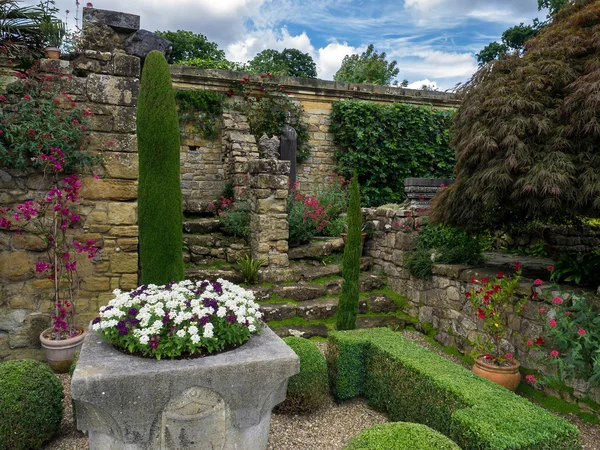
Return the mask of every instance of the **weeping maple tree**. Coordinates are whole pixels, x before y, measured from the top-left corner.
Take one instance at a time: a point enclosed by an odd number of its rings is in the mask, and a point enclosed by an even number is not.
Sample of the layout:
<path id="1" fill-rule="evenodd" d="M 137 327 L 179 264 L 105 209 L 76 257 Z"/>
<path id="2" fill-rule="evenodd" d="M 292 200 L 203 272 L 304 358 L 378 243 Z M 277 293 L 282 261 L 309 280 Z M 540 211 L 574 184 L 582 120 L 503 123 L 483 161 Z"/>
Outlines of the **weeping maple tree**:
<path id="1" fill-rule="evenodd" d="M 470 228 L 485 226 L 495 228 L 505 222 L 524 222 L 534 219 L 559 221 L 580 216 L 600 217 L 600 2 L 592 0 L 574 0 L 556 14 L 552 24 L 526 43 L 527 51 L 523 56 L 510 55 L 481 67 L 459 91 L 462 103 L 453 120 L 453 144 L 456 150 L 455 183 L 439 193 L 434 202 L 433 220 Z"/>

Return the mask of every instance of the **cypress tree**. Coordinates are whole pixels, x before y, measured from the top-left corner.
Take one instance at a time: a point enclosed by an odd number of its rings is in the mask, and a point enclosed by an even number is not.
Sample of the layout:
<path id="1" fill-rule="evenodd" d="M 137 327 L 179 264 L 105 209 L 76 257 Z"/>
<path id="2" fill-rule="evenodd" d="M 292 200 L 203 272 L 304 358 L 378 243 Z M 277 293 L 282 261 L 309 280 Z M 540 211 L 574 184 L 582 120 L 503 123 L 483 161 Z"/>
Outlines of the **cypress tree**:
<path id="1" fill-rule="evenodd" d="M 342 274 L 343 279 L 336 318 L 336 330 L 348 330 L 355 329 L 356 325 L 356 318 L 358 313 L 359 297 L 360 260 L 362 252 L 362 218 L 360 204 L 360 188 L 356 169 L 350 186 L 349 201 L 347 214 L 348 230 L 345 249 L 344 248 Z"/>
<path id="2" fill-rule="evenodd" d="M 146 58 L 142 74 L 137 112 L 137 129 L 139 161 L 138 208 L 139 236 L 139 246 L 141 273 L 141 283 L 146 284 L 153 283 L 159 285 L 165 284 L 171 281 L 181 281 L 184 277 L 182 246 L 182 194 L 180 184 L 180 142 L 178 118 L 168 63 L 160 51 L 151 51 Z"/>

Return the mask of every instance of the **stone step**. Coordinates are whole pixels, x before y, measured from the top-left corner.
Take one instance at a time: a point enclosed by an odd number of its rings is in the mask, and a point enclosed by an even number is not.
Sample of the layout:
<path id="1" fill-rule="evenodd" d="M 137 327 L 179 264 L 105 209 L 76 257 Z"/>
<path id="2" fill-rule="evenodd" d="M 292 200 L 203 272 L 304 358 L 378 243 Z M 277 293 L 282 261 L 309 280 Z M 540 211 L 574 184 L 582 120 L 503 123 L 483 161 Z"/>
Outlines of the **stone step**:
<path id="1" fill-rule="evenodd" d="M 309 258 L 317 258 L 330 255 L 335 252 L 339 252 L 343 251 L 345 245 L 342 238 L 329 238 L 327 239 L 318 240 L 308 244 L 295 247 L 289 249 L 289 259 L 291 260 Z"/>
<path id="2" fill-rule="evenodd" d="M 271 280 L 276 282 L 279 281 L 310 281 L 326 277 L 337 275 L 341 275 L 342 269 L 339 264 L 319 265 L 313 265 L 301 263 L 297 264 L 290 264 L 289 273 L 287 279 L 275 280 Z M 373 257 L 362 257 L 361 262 L 360 271 L 363 272 L 369 271 L 373 265 Z"/>
<path id="3" fill-rule="evenodd" d="M 231 268 L 219 268 L 221 269 L 213 268 L 191 267 L 185 269 L 185 278 L 194 281 L 209 280 L 214 281 L 220 278 L 230 281 L 234 283 L 239 283 L 243 282 L 243 276 L 240 272 Z"/>
<path id="4" fill-rule="evenodd" d="M 219 218 L 197 218 L 195 219 L 184 219 L 183 224 L 183 229 L 184 233 L 197 234 L 208 234 L 212 232 L 218 231 L 220 228 Z"/>
<path id="5" fill-rule="evenodd" d="M 309 324 L 305 325 L 291 326 L 273 328 L 273 330 L 278 336 L 283 337 L 292 336 L 308 338 L 315 337 L 326 337 L 331 330 L 324 324 Z M 399 328 L 403 328 L 410 324 L 408 321 L 394 316 L 387 316 L 358 316 L 356 323 L 357 329 L 385 327 Z"/>
<path id="6" fill-rule="evenodd" d="M 296 284 L 290 285 L 282 285 L 270 287 L 258 286 L 251 286 L 247 287 L 254 292 L 257 300 L 268 300 L 274 295 L 281 298 L 294 300 L 300 302 L 308 301 L 329 295 L 336 295 L 341 292 L 342 278 L 326 281 L 324 284 L 318 284 L 301 281 Z M 360 292 L 368 292 L 383 288 L 385 284 L 383 277 L 373 274 L 365 274 L 360 277 Z"/>
<path id="7" fill-rule="evenodd" d="M 337 310 L 338 298 L 332 297 L 305 301 L 297 304 L 289 303 L 270 303 L 261 305 L 261 309 L 264 315 L 263 319 L 268 322 L 290 319 L 294 317 L 298 317 L 308 320 L 322 320 L 330 318 L 334 316 Z M 397 311 L 397 306 L 394 300 L 384 294 L 372 294 L 359 300 L 359 314 L 374 313 L 388 313 Z"/>

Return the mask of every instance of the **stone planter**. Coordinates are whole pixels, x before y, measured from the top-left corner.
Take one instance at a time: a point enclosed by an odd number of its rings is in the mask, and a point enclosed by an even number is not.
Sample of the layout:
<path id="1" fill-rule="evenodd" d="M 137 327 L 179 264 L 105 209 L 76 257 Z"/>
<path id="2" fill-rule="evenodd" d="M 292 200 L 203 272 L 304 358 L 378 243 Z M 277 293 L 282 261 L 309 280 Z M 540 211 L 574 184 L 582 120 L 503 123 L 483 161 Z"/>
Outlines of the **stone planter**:
<path id="1" fill-rule="evenodd" d="M 473 365 L 472 370 L 475 374 L 479 375 L 504 387 L 514 392 L 520 383 L 521 379 L 521 375 L 519 371 L 520 363 L 515 360 L 511 360 L 512 364 L 506 367 L 502 367 L 487 363 L 480 357 L 478 357 Z"/>
<path id="2" fill-rule="evenodd" d="M 288 378 L 299 372 L 299 362 L 295 353 L 269 329 L 265 328 L 259 336 L 253 336 L 246 344 L 232 351 L 208 357 L 185 360 L 155 360 L 126 355 L 100 339 L 95 332 L 90 331 L 84 343 L 72 381 L 72 394 L 77 416 L 77 427 L 89 435 L 90 449 L 125 449 L 129 450 L 168 449 L 263 450 L 267 448 L 271 409 L 285 399 Z"/>
<path id="3" fill-rule="evenodd" d="M 81 349 L 86 333 L 81 327 L 76 327 L 79 334 L 71 338 L 62 340 L 52 340 L 45 337 L 45 335 L 48 335 L 52 328 L 44 330 L 40 335 L 40 342 L 45 351 L 46 360 L 50 368 L 56 373 L 65 373 L 69 372 L 75 353 Z"/>

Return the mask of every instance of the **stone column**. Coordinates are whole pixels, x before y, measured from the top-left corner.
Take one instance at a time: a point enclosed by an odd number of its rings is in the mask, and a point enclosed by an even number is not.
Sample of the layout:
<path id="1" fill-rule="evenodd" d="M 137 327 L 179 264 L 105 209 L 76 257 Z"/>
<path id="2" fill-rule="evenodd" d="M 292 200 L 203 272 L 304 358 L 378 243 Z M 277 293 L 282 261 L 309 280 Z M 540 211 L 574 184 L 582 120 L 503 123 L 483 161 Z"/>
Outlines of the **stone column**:
<path id="1" fill-rule="evenodd" d="M 249 161 L 244 165 L 247 170 L 248 180 L 246 193 L 250 206 L 250 241 L 252 256 L 255 260 L 264 259 L 266 268 L 285 268 L 289 266 L 288 251 L 288 245 L 289 231 L 286 211 L 289 180 L 290 162 L 270 159 L 258 159 Z"/>

